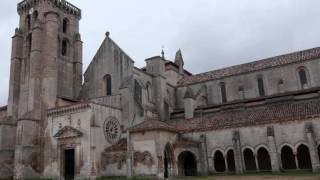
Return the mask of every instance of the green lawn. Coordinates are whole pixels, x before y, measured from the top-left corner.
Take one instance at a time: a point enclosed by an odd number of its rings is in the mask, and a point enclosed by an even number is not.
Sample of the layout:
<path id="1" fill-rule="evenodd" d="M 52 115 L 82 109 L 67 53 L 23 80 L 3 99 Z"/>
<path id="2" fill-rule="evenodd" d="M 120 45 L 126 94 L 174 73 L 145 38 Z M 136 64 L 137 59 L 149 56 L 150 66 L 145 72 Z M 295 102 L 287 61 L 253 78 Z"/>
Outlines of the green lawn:
<path id="1" fill-rule="evenodd" d="M 274 180 L 272 179 L 279 180 L 320 180 L 320 174 L 308 172 L 301 172 L 293 171 L 295 172 L 275 173 L 248 173 L 240 175 L 230 174 L 222 174 L 214 175 L 206 177 L 184 177 L 170 178 L 170 180 L 218 180 L 222 179 L 229 180 L 265 180 L 263 179 L 270 180 Z M 108 177 L 104 178 L 100 178 L 99 180 L 126 180 L 126 178 L 124 177 Z M 135 177 L 130 180 L 156 180 L 156 178 L 139 177 Z"/>

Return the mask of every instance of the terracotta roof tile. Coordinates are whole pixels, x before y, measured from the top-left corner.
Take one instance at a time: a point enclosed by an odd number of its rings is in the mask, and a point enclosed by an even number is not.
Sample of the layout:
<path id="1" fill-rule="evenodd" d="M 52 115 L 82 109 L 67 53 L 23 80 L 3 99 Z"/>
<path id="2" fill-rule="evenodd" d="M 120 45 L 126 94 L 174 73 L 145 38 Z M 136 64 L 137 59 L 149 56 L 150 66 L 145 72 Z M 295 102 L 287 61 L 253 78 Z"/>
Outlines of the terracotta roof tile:
<path id="1" fill-rule="evenodd" d="M 319 48 L 315 48 L 297 52 L 292 53 L 274 57 L 253 62 L 234 66 L 229 67 L 204 73 L 198 74 L 191 76 L 187 76 L 180 80 L 178 83 L 179 86 L 186 86 L 192 84 L 223 78 L 240 74 L 253 72 L 256 71 L 288 64 L 300 62 L 320 58 L 320 48 L 318 47 Z"/>
<path id="2" fill-rule="evenodd" d="M 191 139 L 181 137 L 179 138 L 174 142 L 173 146 L 174 148 L 181 147 L 198 147 L 200 143 L 201 142 L 195 141 Z"/>
<path id="3" fill-rule="evenodd" d="M 264 106 L 251 107 L 250 109 L 242 108 L 235 109 L 223 110 L 214 114 L 209 117 L 200 118 L 196 118 L 188 120 L 178 120 L 180 121 L 169 123 L 179 129 L 183 133 L 190 132 L 205 131 L 222 129 L 243 127 L 261 125 L 277 123 L 283 123 L 292 121 L 305 120 L 311 118 L 320 117 L 320 100 L 308 100 L 310 101 L 298 102 L 290 102 L 264 105 Z"/>
<path id="4" fill-rule="evenodd" d="M 137 125 L 130 128 L 130 132 L 141 132 L 145 131 L 162 130 L 172 132 L 178 132 L 176 128 L 175 127 L 168 124 L 164 122 L 157 120 L 153 120 L 149 119 Z"/>

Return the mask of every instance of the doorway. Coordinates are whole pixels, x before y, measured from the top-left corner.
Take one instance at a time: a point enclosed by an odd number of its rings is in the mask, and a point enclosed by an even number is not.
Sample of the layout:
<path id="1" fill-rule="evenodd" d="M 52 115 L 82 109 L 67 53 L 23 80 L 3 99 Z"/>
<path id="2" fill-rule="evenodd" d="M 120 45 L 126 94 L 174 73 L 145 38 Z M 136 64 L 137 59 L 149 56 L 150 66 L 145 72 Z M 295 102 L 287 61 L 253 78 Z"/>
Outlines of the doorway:
<path id="1" fill-rule="evenodd" d="M 179 172 L 179 176 L 196 176 L 197 174 L 197 164 L 196 159 L 193 153 L 192 153 L 188 151 L 185 151 L 181 153 L 178 158 Z"/>
<path id="2" fill-rule="evenodd" d="M 73 149 L 68 149 L 64 151 L 64 176 L 66 180 L 72 180 L 74 179 L 75 171 L 75 150 Z"/>

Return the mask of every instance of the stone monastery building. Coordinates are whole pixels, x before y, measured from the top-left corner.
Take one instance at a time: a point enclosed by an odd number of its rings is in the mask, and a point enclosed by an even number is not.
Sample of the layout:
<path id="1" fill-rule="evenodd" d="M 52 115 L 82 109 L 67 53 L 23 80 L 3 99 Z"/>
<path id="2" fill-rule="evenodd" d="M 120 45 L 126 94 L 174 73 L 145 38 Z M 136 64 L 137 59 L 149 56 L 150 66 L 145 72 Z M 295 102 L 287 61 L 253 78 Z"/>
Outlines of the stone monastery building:
<path id="1" fill-rule="evenodd" d="M 84 81 L 82 66 L 82 43 L 79 32 L 79 22 L 81 18 L 81 10 L 64 0 L 24 0 L 17 6 L 20 22 L 12 39 L 12 48 L 8 105 L 0 109 L 0 177 L 22 179 L 40 177 L 58 179 L 93 179 L 104 176 L 155 176 L 161 178 L 176 176 L 188 176 L 205 175 L 213 173 L 241 173 L 251 171 L 267 171 L 274 172 L 305 169 L 315 172 L 319 171 L 320 133 L 320 47 L 194 75 L 184 69 L 184 62 L 180 49 L 173 61 L 157 56 L 146 59 L 146 68 L 136 68 L 134 62 L 107 34 L 91 63 L 84 73 Z"/>

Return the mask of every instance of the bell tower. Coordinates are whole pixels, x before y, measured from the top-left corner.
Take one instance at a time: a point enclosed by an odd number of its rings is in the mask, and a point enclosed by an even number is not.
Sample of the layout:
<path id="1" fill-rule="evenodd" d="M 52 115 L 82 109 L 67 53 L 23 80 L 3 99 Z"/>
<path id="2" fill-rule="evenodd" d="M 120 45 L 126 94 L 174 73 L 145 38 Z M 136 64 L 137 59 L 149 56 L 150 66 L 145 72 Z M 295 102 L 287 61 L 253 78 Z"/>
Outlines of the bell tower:
<path id="1" fill-rule="evenodd" d="M 46 143 L 50 143 L 43 139 L 44 135 L 44 130 L 48 124 L 46 118 L 46 110 L 57 106 L 60 100 L 69 100 L 73 101 L 77 99 L 79 94 L 82 82 L 82 43 L 79 31 L 79 22 L 81 18 L 81 10 L 64 0 L 25 0 L 18 4 L 17 10 L 20 17 L 19 27 L 15 30 L 15 34 L 12 39 L 12 48 L 8 105 L 8 115 L 12 121 L 17 123 L 16 144 L 14 167 L 15 178 L 30 178 L 39 176 L 43 171 L 43 161 L 44 155 L 43 150 Z"/>

